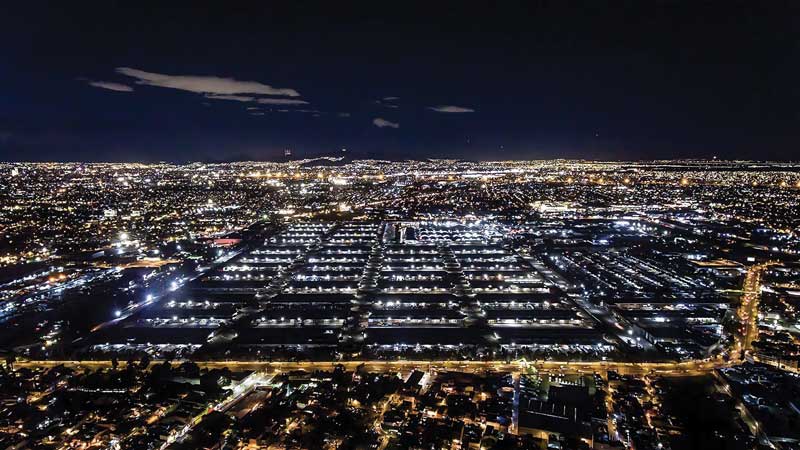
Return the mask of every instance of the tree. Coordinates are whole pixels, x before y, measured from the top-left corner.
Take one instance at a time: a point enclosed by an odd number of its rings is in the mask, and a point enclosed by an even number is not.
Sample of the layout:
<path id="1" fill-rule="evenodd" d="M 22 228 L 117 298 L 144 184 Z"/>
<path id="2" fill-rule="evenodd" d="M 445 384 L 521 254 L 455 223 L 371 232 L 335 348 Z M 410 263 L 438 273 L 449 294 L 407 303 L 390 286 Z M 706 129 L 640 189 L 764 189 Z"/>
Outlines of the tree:
<path id="1" fill-rule="evenodd" d="M 145 354 L 141 357 L 140 362 L 140 369 L 145 370 L 150 366 L 151 361 L 150 357 L 146 354 Z"/>

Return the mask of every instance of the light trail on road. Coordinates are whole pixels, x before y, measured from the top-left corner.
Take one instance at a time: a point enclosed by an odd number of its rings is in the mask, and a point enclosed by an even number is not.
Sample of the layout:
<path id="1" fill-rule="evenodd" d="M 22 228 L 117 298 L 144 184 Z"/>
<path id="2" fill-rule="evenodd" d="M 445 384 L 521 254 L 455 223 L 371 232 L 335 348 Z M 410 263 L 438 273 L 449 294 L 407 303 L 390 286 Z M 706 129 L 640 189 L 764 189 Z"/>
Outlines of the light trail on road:
<path id="1" fill-rule="evenodd" d="M 753 265 L 748 268 L 743 285 L 742 291 L 743 293 L 741 303 L 737 311 L 737 316 L 740 322 L 739 333 L 734 340 L 735 357 L 738 357 L 739 352 L 749 352 L 752 348 L 752 343 L 758 339 L 758 327 L 759 305 L 760 300 L 763 274 L 766 269 L 775 264 L 775 262 L 765 262 L 765 263 Z"/>
<path id="2" fill-rule="evenodd" d="M 569 373 L 599 373 L 611 371 L 632 375 L 641 374 L 649 374 L 669 376 L 682 376 L 705 373 L 720 368 L 729 367 L 735 364 L 720 359 L 678 362 L 653 362 L 577 361 L 573 362 L 553 361 L 423 361 L 322 361 L 318 362 L 302 361 L 269 362 L 249 361 L 192 361 L 200 367 L 210 369 L 227 367 L 233 370 L 244 370 L 261 371 L 271 373 L 298 370 L 319 371 L 331 371 L 340 365 L 348 370 L 355 370 L 361 367 L 369 372 L 384 373 L 402 372 L 417 369 L 444 371 L 483 372 L 524 372 L 530 370 Z M 14 364 L 18 367 L 33 368 L 40 367 L 45 368 L 63 365 L 67 367 L 95 369 L 111 368 L 111 360 L 85 361 L 22 360 Z M 184 361 L 175 360 L 170 362 L 178 364 Z M 154 364 L 163 362 L 155 359 Z M 121 367 L 126 363 L 120 362 Z"/>

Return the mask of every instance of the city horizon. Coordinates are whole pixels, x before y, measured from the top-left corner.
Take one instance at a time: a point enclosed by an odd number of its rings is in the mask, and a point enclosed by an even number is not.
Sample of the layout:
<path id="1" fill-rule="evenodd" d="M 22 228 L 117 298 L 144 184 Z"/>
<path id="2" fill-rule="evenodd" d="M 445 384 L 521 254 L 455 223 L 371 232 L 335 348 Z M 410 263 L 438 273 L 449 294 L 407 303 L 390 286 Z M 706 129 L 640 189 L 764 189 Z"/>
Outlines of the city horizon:
<path id="1" fill-rule="evenodd" d="M 483 159 L 460 158 L 442 157 L 410 158 L 376 158 L 365 157 L 351 158 L 339 156 L 335 154 L 312 156 L 298 158 L 286 159 L 280 156 L 270 159 L 184 160 L 122 161 L 114 160 L 2 160 L 0 164 L 12 165 L 17 164 L 47 164 L 51 163 L 66 164 L 164 164 L 184 165 L 195 164 L 235 164 L 248 163 L 289 164 L 320 160 L 380 161 L 393 162 L 417 162 L 450 160 L 454 161 L 495 163 L 536 162 L 549 161 L 609 163 L 629 162 L 634 163 L 681 162 L 714 163 L 752 163 L 795 164 L 800 163 L 800 159 L 726 159 L 713 157 L 705 158 L 668 158 L 624 159 L 602 158 L 541 158 Z"/>

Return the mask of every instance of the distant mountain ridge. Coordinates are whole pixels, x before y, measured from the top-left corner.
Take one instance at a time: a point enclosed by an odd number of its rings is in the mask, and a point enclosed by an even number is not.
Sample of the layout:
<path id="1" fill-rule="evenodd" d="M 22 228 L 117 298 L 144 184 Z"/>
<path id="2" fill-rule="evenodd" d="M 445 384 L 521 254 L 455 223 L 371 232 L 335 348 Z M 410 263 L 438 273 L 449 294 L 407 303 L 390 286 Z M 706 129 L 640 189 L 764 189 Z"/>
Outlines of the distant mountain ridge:
<path id="1" fill-rule="evenodd" d="M 191 162 L 198 162 L 210 164 L 220 164 L 240 162 L 278 162 L 305 161 L 302 166 L 342 166 L 360 160 L 381 160 L 386 161 L 399 162 L 420 159 L 398 158 L 393 158 L 380 155 L 379 152 L 349 152 L 344 153 L 340 152 L 328 152 L 317 154 L 310 154 L 306 155 L 300 154 L 293 155 L 288 158 L 282 155 L 265 158 L 261 157 L 257 157 L 251 154 L 243 153 L 224 158 L 205 158 L 201 160 Z"/>

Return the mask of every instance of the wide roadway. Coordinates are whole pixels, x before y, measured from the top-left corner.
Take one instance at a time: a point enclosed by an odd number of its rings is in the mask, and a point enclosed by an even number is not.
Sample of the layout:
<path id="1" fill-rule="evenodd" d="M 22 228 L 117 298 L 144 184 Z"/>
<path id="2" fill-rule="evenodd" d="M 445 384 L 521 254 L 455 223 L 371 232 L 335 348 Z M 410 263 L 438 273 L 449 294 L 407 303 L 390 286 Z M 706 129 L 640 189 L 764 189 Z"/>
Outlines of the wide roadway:
<path id="1" fill-rule="evenodd" d="M 720 359 L 679 362 L 618 362 L 608 361 L 586 362 L 530 361 L 521 360 L 515 361 L 343 361 L 331 361 L 315 362 L 305 361 L 293 362 L 225 361 L 194 361 L 199 367 L 209 369 L 226 367 L 234 371 L 286 372 L 295 370 L 316 371 L 329 371 L 340 365 L 349 370 L 362 369 L 371 372 L 406 372 L 416 369 L 427 371 L 498 372 L 518 372 L 534 369 L 545 372 L 578 373 L 601 373 L 609 371 L 615 371 L 622 374 L 639 375 L 681 376 L 698 375 L 734 364 Z M 44 368 L 62 365 L 73 368 L 94 370 L 112 368 L 112 362 L 105 360 L 96 361 L 90 360 L 81 361 L 23 360 L 15 363 L 15 368 Z M 158 364 L 164 361 L 154 360 L 151 364 Z M 121 361 L 118 367 L 124 367 L 126 363 Z M 176 365 L 183 361 L 170 361 Z"/>

